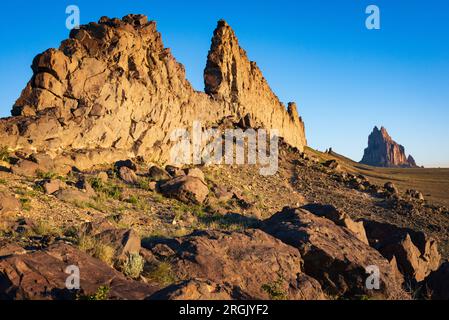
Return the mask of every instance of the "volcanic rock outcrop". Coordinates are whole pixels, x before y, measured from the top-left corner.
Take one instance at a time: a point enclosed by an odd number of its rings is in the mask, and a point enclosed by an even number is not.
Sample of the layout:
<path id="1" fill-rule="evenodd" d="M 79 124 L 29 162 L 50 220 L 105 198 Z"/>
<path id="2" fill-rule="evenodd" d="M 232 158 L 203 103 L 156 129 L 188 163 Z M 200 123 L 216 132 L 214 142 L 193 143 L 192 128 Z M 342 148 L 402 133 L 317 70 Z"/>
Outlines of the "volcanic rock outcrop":
<path id="1" fill-rule="evenodd" d="M 405 148 L 394 141 L 390 136 L 385 128 L 383 127 L 379 130 L 377 126 L 376 126 L 370 135 L 368 141 L 368 147 L 365 149 L 363 158 L 360 163 L 380 167 L 416 167 L 416 162 L 412 156 L 407 157 L 405 153 Z"/>
<path id="2" fill-rule="evenodd" d="M 170 136 L 175 129 L 192 127 L 193 122 L 198 121 L 205 127 L 217 126 L 226 119 L 236 123 L 249 118 L 253 126 L 279 130 L 279 135 L 289 144 L 302 150 L 306 143 L 303 123 L 293 102 L 286 108 L 273 93 L 255 63 L 248 60 L 245 51 L 241 49 L 233 31 L 225 21 L 220 21 L 214 34 L 205 72 L 205 93 L 195 91 L 186 79 L 184 68 L 163 44 L 155 22 L 148 22 L 147 17 L 140 15 L 127 15 L 122 20 L 103 17 L 96 23 L 90 23 L 72 31 L 69 39 L 63 41 L 59 49 L 49 49 L 35 58 L 32 64 L 33 76 L 12 109 L 13 117 L 0 120 L 0 142 L 14 151 L 20 150 L 24 154 L 45 153 L 55 158 L 71 159 L 82 170 L 99 163 L 110 163 L 126 158 L 141 157 L 149 161 L 162 161 L 169 162 L 171 145 Z"/>

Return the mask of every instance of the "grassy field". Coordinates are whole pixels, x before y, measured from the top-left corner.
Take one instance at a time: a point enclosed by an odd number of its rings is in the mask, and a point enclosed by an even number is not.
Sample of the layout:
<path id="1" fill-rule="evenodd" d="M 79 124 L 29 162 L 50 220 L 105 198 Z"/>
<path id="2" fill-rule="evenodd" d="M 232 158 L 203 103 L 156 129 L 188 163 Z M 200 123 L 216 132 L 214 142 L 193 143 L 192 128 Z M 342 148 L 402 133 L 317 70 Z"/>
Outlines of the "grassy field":
<path id="1" fill-rule="evenodd" d="M 449 168 L 383 168 L 373 167 L 355 162 L 350 159 L 336 153 L 328 154 L 322 153 L 311 149 L 306 150 L 322 160 L 336 159 L 344 169 L 350 172 L 364 175 L 372 182 L 376 184 L 381 185 L 391 181 L 398 187 L 400 191 L 404 192 L 408 189 L 414 189 L 422 192 L 427 200 L 432 203 L 449 207 Z"/>

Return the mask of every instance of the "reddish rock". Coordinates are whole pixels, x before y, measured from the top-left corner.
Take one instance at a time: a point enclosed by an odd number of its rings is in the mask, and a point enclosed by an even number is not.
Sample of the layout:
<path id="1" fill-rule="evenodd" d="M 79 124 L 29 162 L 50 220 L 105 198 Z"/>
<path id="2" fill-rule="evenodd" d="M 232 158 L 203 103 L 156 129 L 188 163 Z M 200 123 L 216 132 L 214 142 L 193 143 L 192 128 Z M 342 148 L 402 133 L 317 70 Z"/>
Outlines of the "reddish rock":
<path id="1" fill-rule="evenodd" d="M 288 244 L 298 249 L 304 261 L 304 270 L 306 274 L 318 280 L 326 292 L 334 296 L 350 297 L 365 296 L 387 299 L 402 299 L 410 297 L 400 288 L 402 282 L 397 270 L 378 252 L 355 237 L 353 233 L 347 229 L 339 226 L 330 220 L 315 215 L 305 210 L 285 208 L 282 212 L 276 214 L 264 222 L 263 229 L 270 234 Z M 366 282 L 368 276 L 366 268 L 370 266 L 375 266 L 379 268 L 380 276 L 380 290 L 367 289 Z"/>
<path id="2" fill-rule="evenodd" d="M 109 289 L 108 299 L 140 300 L 148 297 L 155 293 L 159 288 L 127 279 L 124 275 L 113 269 L 101 261 L 93 258 L 71 246 L 64 244 L 55 244 L 45 250 L 19 255 L 14 255 L 0 260 L 0 299 L 29 300 L 63 300 L 76 298 L 76 292 L 72 292 L 66 289 L 66 280 L 69 274 L 65 273 L 67 267 L 73 265 L 78 266 L 80 270 L 80 277 L 81 295 L 94 295 L 100 287 L 105 286 Z"/>
<path id="3" fill-rule="evenodd" d="M 262 299 L 279 298 L 297 300 L 316 300 L 325 298 L 317 281 L 304 274 L 302 268 L 302 260 L 298 251 L 267 234 L 259 230 L 252 230 L 243 232 L 232 232 L 210 231 L 198 232 L 186 237 L 164 242 L 165 246 L 163 260 L 170 261 L 177 278 L 182 280 L 203 279 L 227 288 L 233 299 Z M 161 248 L 149 244 L 148 249 L 160 252 Z M 270 288 L 278 293 L 281 297 L 271 297 Z"/>
<path id="4" fill-rule="evenodd" d="M 0 192 L 0 214 L 2 214 L 10 212 L 16 212 L 21 210 L 21 205 L 20 201 L 13 196 L 3 192 Z"/>
<path id="5" fill-rule="evenodd" d="M 410 155 L 407 159 L 405 152 L 405 148 L 401 145 L 397 144 L 389 135 L 386 129 L 383 127 L 379 130 L 376 126 L 368 138 L 368 147 L 365 149 L 363 158 L 361 163 L 373 166 L 382 167 L 416 167 L 416 162 Z"/>
<path id="6" fill-rule="evenodd" d="M 168 181 L 160 185 L 160 189 L 163 194 L 169 197 L 175 198 L 182 202 L 186 203 L 203 204 L 209 193 L 209 190 L 206 184 L 198 178 L 189 176 L 181 176 Z"/>
<path id="7" fill-rule="evenodd" d="M 364 227 L 363 222 L 361 221 L 356 222 L 351 219 L 348 214 L 342 211 L 337 209 L 331 205 L 310 204 L 302 207 L 304 209 L 316 215 L 324 217 L 332 221 L 338 225 L 346 228 L 353 232 L 358 239 L 366 244 L 369 244 Z"/>
<path id="8" fill-rule="evenodd" d="M 364 223 L 367 236 L 371 246 L 378 250 L 383 256 L 389 260 L 396 259 L 399 269 L 407 280 L 419 282 L 425 279 L 425 277 L 438 268 L 441 258 L 436 241 L 422 232 L 418 232 L 407 228 L 401 228 L 391 224 L 371 221 L 365 221 Z"/>
<path id="9" fill-rule="evenodd" d="M 156 293 L 149 298 L 151 300 L 192 300 L 199 301 L 204 300 L 208 301 L 215 300 L 232 300 L 231 293 L 231 289 L 208 280 L 195 279 L 182 282 L 181 284 L 176 284 L 168 287 Z"/>

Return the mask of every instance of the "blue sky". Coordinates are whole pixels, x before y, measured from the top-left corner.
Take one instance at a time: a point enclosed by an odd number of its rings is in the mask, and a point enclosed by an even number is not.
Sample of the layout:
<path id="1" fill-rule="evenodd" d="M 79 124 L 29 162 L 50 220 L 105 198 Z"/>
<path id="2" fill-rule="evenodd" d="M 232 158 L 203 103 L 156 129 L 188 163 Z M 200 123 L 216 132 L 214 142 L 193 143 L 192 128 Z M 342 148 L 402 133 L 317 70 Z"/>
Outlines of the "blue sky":
<path id="1" fill-rule="evenodd" d="M 235 29 L 241 45 L 247 52 L 250 59 L 257 62 L 274 91 L 283 102 L 296 101 L 306 124 L 309 145 L 320 150 L 332 147 L 336 151 L 359 161 L 367 144 L 367 137 L 375 125 L 386 127 L 393 138 L 405 146 L 407 153 L 411 153 L 420 165 L 449 167 L 449 0 L 329 0 L 287 1 L 283 0 L 217 1 L 163 1 L 141 0 L 126 1 L 82 0 L 16 1 L 9 3 L 1 2 L 0 55 L 0 116 L 8 116 L 12 105 L 31 76 L 30 65 L 34 56 L 50 47 L 58 47 L 60 42 L 69 35 L 65 25 L 65 7 L 70 4 L 77 4 L 81 11 L 81 23 L 96 21 L 103 15 L 120 17 L 129 13 L 142 13 L 157 21 L 165 46 L 170 47 L 177 60 L 185 65 L 188 78 L 196 89 L 203 90 L 202 75 L 213 30 L 217 20 L 224 18 Z M 365 25 L 365 8 L 371 4 L 378 5 L 381 11 L 381 30 L 366 30 Z"/>

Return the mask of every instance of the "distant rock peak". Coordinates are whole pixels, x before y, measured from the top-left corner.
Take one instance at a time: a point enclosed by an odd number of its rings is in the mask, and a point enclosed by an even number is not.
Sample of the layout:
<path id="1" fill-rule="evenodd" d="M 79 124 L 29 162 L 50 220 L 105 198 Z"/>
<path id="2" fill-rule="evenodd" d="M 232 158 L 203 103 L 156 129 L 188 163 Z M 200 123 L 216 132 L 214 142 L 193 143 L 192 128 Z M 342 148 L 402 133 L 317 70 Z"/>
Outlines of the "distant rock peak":
<path id="1" fill-rule="evenodd" d="M 416 163 L 414 159 L 410 154 L 407 158 L 405 152 L 405 147 L 395 142 L 388 133 L 387 129 L 382 126 L 380 130 L 376 125 L 368 139 L 368 147 L 365 149 L 363 158 L 361 163 L 373 166 L 382 167 L 417 167 Z"/>

